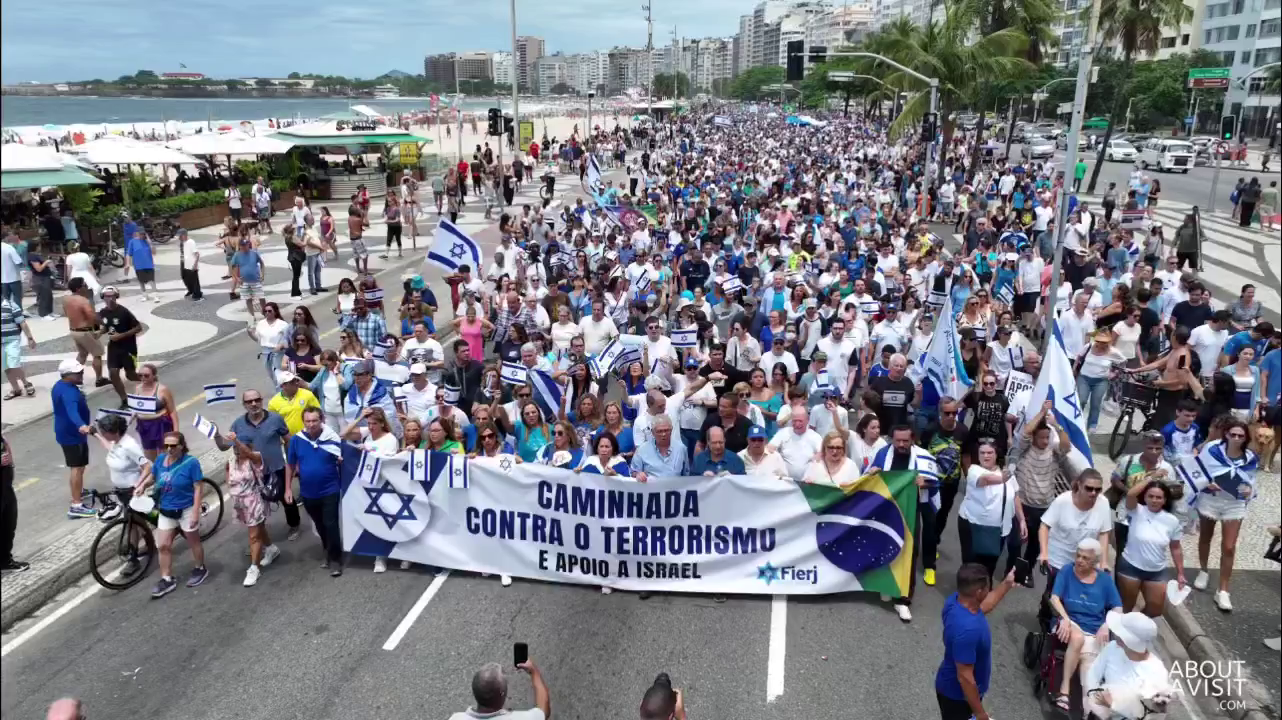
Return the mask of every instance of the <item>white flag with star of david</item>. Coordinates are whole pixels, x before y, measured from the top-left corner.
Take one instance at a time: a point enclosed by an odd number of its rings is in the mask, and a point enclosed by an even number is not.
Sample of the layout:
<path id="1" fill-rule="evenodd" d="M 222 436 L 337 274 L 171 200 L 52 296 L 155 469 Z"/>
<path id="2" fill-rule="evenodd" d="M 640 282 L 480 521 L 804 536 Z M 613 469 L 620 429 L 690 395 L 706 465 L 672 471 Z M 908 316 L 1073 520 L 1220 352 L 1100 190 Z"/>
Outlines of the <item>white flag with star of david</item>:
<path id="1" fill-rule="evenodd" d="M 350 516 L 354 518 L 362 531 L 382 540 L 398 543 L 413 539 L 425 530 L 430 519 L 431 509 L 424 482 L 427 478 L 425 465 L 426 452 L 401 452 L 394 456 L 380 456 L 370 452 L 364 452 L 355 477 L 346 490 L 343 501 Z"/>
<path id="2" fill-rule="evenodd" d="M 434 233 L 432 243 L 428 250 L 426 261 L 439 267 L 446 272 L 456 272 L 460 266 L 469 265 L 474 272 L 481 273 L 483 257 L 479 244 L 454 224 L 445 219 L 441 219 Z"/>

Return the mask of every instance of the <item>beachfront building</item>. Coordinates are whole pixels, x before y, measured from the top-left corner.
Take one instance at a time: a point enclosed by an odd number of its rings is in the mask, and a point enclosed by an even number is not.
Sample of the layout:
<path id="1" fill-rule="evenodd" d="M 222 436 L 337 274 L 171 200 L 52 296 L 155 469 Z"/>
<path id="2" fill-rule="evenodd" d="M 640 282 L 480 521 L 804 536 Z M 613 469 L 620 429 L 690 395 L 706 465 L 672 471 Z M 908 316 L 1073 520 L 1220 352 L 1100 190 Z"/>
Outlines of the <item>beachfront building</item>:
<path id="1" fill-rule="evenodd" d="M 491 70 L 491 76 L 496 84 L 507 85 L 511 85 L 513 81 L 513 68 L 512 53 L 509 51 L 498 51 L 490 54 Z"/>
<path id="2" fill-rule="evenodd" d="M 543 38 L 534 36 L 517 36 L 514 68 L 516 78 L 521 88 L 528 92 L 536 88 L 537 82 L 537 60 L 545 55 L 545 44 Z"/>
<path id="3" fill-rule="evenodd" d="M 599 51 L 565 56 L 567 77 L 565 81 L 573 91 L 580 95 L 585 95 L 590 92 L 595 92 L 603 95 L 606 91 L 606 80 L 609 70 L 609 59 L 608 54 Z"/>
<path id="4" fill-rule="evenodd" d="M 649 89 L 655 67 L 652 53 L 643 48 L 616 47 L 609 50 L 606 82 L 608 94 L 612 96 L 623 94 L 628 90 Z"/>
<path id="5" fill-rule="evenodd" d="M 561 90 L 558 86 L 569 86 L 570 75 L 566 56 L 558 52 L 551 55 L 546 55 L 536 60 L 537 94 L 542 95 L 552 94 L 554 88 Z"/>

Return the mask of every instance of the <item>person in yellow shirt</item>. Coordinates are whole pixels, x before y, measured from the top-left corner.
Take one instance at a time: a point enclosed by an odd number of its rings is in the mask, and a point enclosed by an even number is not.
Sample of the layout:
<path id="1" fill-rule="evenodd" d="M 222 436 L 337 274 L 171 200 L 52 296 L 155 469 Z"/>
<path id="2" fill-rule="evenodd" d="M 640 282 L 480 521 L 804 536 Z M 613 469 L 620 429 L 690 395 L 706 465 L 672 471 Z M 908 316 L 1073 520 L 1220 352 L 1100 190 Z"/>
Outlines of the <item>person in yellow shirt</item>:
<path id="1" fill-rule="evenodd" d="M 302 382 L 294 373 L 285 370 L 277 371 L 277 381 L 281 389 L 268 403 L 267 409 L 281 416 L 292 436 L 303 430 L 303 410 L 310 408 L 322 409 L 316 397 L 309 389 L 302 387 Z"/>

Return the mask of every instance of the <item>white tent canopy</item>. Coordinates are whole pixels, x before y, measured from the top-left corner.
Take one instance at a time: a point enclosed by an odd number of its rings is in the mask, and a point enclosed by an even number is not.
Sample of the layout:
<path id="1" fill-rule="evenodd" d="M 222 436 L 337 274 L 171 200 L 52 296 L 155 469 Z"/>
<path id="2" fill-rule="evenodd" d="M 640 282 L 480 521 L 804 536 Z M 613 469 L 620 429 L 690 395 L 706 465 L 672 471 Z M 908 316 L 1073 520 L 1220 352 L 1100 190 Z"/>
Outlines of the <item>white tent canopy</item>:
<path id="1" fill-rule="evenodd" d="M 0 147 L 0 166 L 6 171 L 55 171 L 60 170 L 67 166 L 77 167 L 81 166 L 75 157 L 57 152 L 50 147 L 30 146 L 19 143 L 7 143 Z"/>
<path id="2" fill-rule="evenodd" d="M 291 148 L 290 144 L 274 138 L 263 136 L 253 136 L 238 130 L 222 133 L 202 133 L 182 138 L 168 143 L 169 147 L 194 156 L 223 155 L 263 155 L 284 154 Z"/>
<path id="3" fill-rule="evenodd" d="M 93 165 L 126 165 L 130 164 L 155 165 L 198 164 L 202 162 L 189 155 L 157 143 L 147 143 L 118 136 L 107 136 L 81 145 L 68 147 L 69 150 L 79 155 Z"/>

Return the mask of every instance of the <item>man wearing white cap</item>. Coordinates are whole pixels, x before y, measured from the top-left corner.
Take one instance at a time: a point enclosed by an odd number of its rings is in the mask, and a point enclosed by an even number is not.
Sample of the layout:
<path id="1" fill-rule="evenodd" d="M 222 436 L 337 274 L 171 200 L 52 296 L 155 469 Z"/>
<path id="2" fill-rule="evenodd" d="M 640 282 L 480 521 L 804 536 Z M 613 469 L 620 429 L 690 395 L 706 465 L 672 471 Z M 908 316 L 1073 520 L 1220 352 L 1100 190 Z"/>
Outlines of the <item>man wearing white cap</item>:
<path id="1" fill-rule="evenodd" d="M 65 359 L 59 365 L 59 381 L 54 384 L 51 390 L 54 421 L 54 436 L 62 450 L 65 464 L 69 469 L 70 496 L 71 500 L 67 514 L 70 519 L 94 517 L 96 512 L 81 502 L 85 469 L 89 462 L 89 449 L 87 437 L 91 432 L 91 418 L 86 399 L 80 387 L 83 381 L 84 365 L 73 359 Z"/>
<path id="2" fill-rule="evenodd" d="M 406 417 L 415 418 L 424 424 L 427 422 L 429 410 L 436 401 L 437 385 L 430 382 L 426 366 L 421 361 L 409 365 L 409 381 L 399 388 L 400 400 L 404 403 Z"/>
<path id="3" fill-rule="evenodd" d="M 1083 686 L 1089 690 L 1103 688 L 1089 693 L 1083 699 L 1083 710 L 1102 718 L 1117 718 L 1140 719 L 1152 712 L 1164 713 L 1166 704 L 1173 692 L 1167 668 L 1154 652 L 1158 630 L 1155 621 L 1140 612 L 1121 613 L 1115 612 L 1108 615 L 1106 624 L 1114 639 L 1105 646 L 1083 679 Z"/>
<path id="4" fill-rule="evenodd" d="M 308 389 L 302 386 L 303 382 L 292 372 L 285 369 L 276 372 L 276 382 L 281 390 L 267 403 L 267 410 L 280 416 L 284 421 L 292 436 L 303 429 L 302 412 L 308 408 L 322 408 L 314 394 Z"/>

